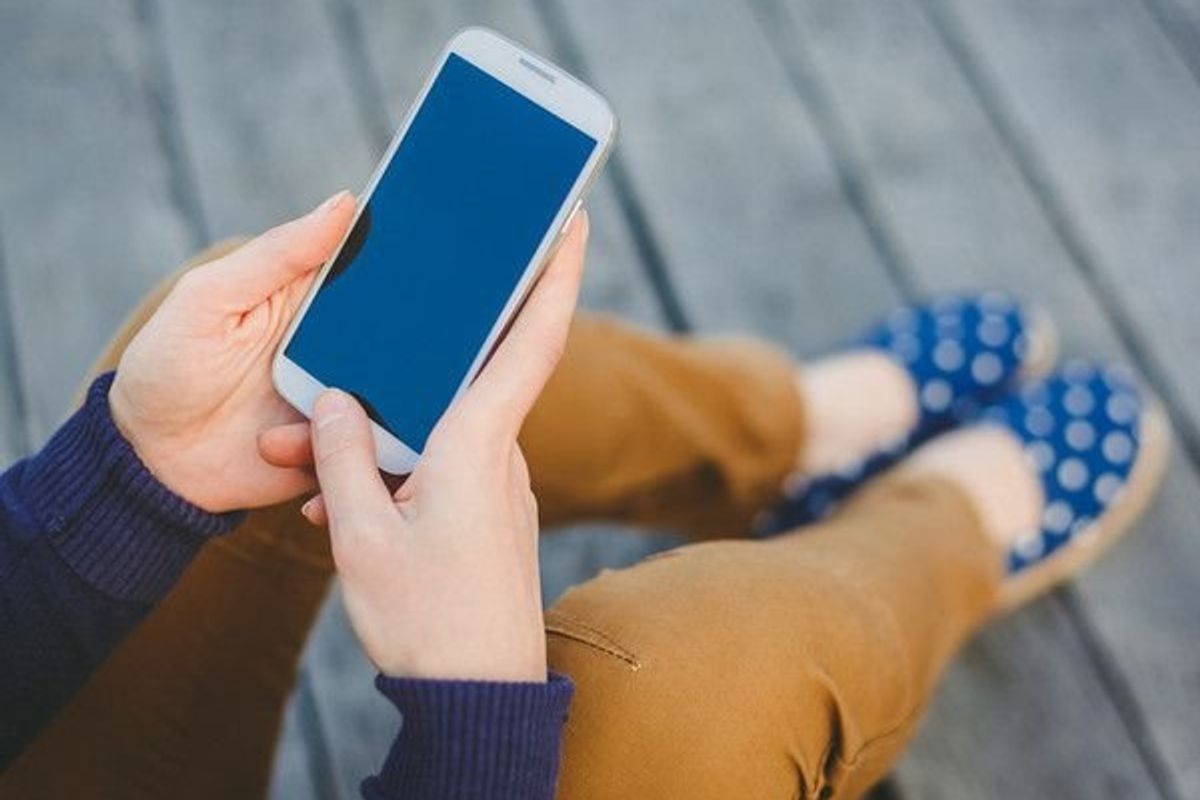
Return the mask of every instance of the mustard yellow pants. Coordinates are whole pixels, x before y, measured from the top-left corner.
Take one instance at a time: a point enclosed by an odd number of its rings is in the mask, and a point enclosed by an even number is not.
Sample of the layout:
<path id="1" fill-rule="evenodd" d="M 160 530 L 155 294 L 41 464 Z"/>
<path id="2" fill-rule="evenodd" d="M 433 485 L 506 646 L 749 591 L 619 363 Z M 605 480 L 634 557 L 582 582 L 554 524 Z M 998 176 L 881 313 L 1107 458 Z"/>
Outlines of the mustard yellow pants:
<path id="1" fill-rule="evenodd" d="M 790 360 L 769 346 L 748 340 L 704 341 L 648 333 L 600 316 L 579 314 L 563 360 L 521 435 L 546 526 L 597 518 L 676 528 L 697 541 L 624 570 L 608 571 L 567 593 L 546 613 L 550 667 L 572 677 L 578 690 L 567 723 L 559 796 L 568 800 L 853 798 L 883 775 L 912 735 L 945 662 L 989 612 L 1001 569 L 966 498 L 952 485 L 928 478 L 883 478 L 828 522 L 766 541 L 736 540 L 756 512 L 772 502 L 803 444 L 804 416 Z M 296 676 L 298 657 L 334 574 L 325 533 L 308 525 L 292 504 L 254 512 L 235 532 L 207 546 L 163 603 L 136 629 L 0 781 L 0 796 L 16 798 L 257 798 L 265 795 L 282 713 Z M 124 346 L 169 290 L 170 280 L 147 297 L 101 356 L 94 370 L 114 369 Z M 216 257 L 237 245 L 231 242 L 203 253 L 192 264 Z"/>

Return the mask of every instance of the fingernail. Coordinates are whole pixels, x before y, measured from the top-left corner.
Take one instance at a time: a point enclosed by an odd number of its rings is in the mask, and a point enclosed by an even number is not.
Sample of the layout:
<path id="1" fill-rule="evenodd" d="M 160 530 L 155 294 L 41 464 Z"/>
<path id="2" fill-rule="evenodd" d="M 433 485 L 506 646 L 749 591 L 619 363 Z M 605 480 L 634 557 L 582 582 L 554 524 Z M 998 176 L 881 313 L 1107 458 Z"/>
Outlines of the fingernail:
<path id="1" fill-rule="evenodd" d="M 323 392 L 318 397 L 314 406 L 314 421 L 319 429 L 342 417 L 350 408 L 350 397 L 345 393 L 336 389 L 331 389 Z"/>
<path id="2" fill-rule="evenodd" d="M 305 502 L 300 509 L 302 515 L 311 522 L 312 520 L 312 511 L 315 507 L 316 503 L 316 498 L 315 496 Z"/>
<path id="3" fill-rule="evenodd" d="M 349 193 L 345 190 L 341 190 L 325 200 L 314 212 L 317 215 L 325 215 L 337 208 L 349 197 Z"/>

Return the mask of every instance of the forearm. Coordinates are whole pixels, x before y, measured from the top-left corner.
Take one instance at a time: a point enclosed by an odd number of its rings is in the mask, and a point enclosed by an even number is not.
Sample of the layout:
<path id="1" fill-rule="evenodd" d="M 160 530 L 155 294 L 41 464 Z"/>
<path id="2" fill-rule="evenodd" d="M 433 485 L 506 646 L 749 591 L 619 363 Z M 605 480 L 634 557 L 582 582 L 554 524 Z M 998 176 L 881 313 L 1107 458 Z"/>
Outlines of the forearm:
<path id="1" fill-rule="evenodd" d="M 64 424 L 42 451 L 0 475 L 0 639 L 0 708 L 4 708 L 4 724 L 0 726 L 0 768 L 10 762 L 90 675 L 114 647 L 168 591 L 208 537 L 230 529 L 238 515 L 210 515 L 179 498 L 153 478 L 115 428 L 108 410 L 107 389 L 112 376 L 103 376 L 93 386 L 83 407 Z"/>
<path id="2" fill-rule="evenodd" d="M 397 706 L 403 716 L 402 726 L 381 773 L 365 781 L 362 788 L 366 800 L 508 800 L 553 800 L 560 757 L 562 732 L 573 691 L 569 678 L 552 673 L 546 683 L 505 683 L 377 678 L 376 687 Z"/>

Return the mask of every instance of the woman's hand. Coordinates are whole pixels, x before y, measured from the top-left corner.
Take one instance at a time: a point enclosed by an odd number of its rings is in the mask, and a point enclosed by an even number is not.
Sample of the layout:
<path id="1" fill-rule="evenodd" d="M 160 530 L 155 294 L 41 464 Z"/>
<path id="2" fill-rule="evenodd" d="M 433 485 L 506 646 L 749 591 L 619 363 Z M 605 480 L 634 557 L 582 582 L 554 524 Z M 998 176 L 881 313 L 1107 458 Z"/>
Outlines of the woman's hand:
<path id="1" fill-rule="evenodd" d="M 329 520 L 333 552 L 343 583 L 346 609 L 366 652 L 381 672 L 394 676 L 517 681 L 545 681 L 546 659 L 537 553 L 537 508 L 516 436 L 563 350 L 579 287 L 587 233 L 586 216 L 581 214 L 507 335 L 480 376 L 433 430 L 417 469 L 393 496 L 377 471 L 369 421 L 353 397 L 328 390 L 317 401 L 312 424 L 313 451 L 322 494 L 305 508 L 307 517 Z M 297 450 L 291 455 L 300 462 L 308 460 Z"/>
<path id="2" fill-rule="evenodd" d="M 211 513 L 272 504 L 292 498 L 313 486 L 309 470 L 271 465 L 260 456 L 256 438 L 267 428 L 302 419 L 276 392 L 272 385 L 271 364 L 276 348 L 315 275 L 315 270 L 332 256 L 353 218 L 355 204 L 352 195 L 341 191 L 308 215 L 273 229 L 222 258 L 200 266 L 183 275 L 162 304 L 129 345 L 120 362 L 109 396 L 114 421 L 152 473 L 173 491 Z"/>

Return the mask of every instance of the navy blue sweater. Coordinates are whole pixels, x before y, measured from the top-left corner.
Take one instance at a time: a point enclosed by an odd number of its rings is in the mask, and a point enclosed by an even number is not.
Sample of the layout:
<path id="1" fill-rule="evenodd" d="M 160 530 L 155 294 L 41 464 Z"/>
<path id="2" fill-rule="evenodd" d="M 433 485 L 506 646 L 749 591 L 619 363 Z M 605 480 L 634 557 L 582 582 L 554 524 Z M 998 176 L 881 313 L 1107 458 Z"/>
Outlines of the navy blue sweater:
<path id="1" fill-rule="evenodd" d="M 210 515 L 169 491 L 150 474 L 113 424 L 107 404 L 111 373 L 95 381 L 82 408 L 65 423 L 41 452 L 14 465 L 0 476 L 0 771 L 12 762 L 131 629 L 165 596 L 204 542 L 235 527 L 242 514 Z M 562 730 L 572 692 L 570 681 L 553 673 L 546 684 L 419 680 L 379 676 L 375 685 L 402 713 L 403 723 L 381 772 L 363 783 L 363 794 L 371 800 L 553 798 Z"/>

